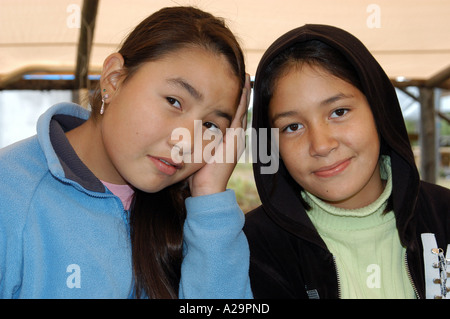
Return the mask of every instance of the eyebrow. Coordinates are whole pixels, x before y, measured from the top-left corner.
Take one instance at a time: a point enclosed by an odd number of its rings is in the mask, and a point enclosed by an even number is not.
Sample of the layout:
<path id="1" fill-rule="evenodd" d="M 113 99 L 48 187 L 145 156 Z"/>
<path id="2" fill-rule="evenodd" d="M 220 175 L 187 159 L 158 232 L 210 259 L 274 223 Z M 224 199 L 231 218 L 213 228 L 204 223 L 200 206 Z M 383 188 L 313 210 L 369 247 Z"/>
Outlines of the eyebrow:
<path id="1" fill-rule="evenodd" d="M 286 111 L 288 112 L 284 112 L 276 114 L 273 118 L 271 122 L 272 122 L 272 125 L 278 120 L 281 118 L 285 117 L 289 117 L 297 115 L 299 113 L 296 111 Z"/>
<path id="2" fill-rule="evenodd" d="M 224 112 L 220 110 L 216 110 L 215 109 L 214 114 L 220 117 L 222 117 L 229 121 L 230 125 L 232 121 L 232 116 L 228 113 Z"/>
<path id="3" fill-rule="evenodd" d="M 167 82 L 171 83 L 169 84 L 174 84 L 183 88 L 193 97 L 197 100 L 201 100 L 203 99 L 203 95 L 196 89 L 185 80 L 181 78 L 175 78 L 173 79 L 168 79 Z"/>
<path id="4" fill-rule="evenodd" d="M 341 93 L 335 95 L 320 102 L 320 106 L 324 106 L 329 105 L 333 103 L 342 99 L 352 98 L 355 96 L 351 95 L 348 95 Z M 272 124 L 274 124 L 279 118 L 295 116 L 298 115 L 298 111 L 289 111 L 285 112 L 279 113 L 274 116 L 272 120 Z"/>
<path id="5" fill-rule="evenodd" d="M 328 105 L 333 103 L 342 99 L 352 98 L 355 96 L 351 95 L 347 95 L 343 93 L 340 93 L 328 98 L 320 103 L 320 105 Z"/>

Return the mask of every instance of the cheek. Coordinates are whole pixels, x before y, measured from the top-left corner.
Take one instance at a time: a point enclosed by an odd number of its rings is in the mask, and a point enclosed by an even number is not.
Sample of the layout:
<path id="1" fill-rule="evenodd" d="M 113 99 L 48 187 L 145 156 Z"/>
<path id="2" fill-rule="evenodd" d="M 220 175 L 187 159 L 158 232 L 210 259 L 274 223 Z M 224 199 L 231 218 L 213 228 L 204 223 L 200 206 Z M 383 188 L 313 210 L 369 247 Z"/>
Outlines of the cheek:
<path id="1" fill-rule="evenodd" d="M 298 136 L 286 138 L 282 138 L 280 135 L 279 142 L 279 150 L 281 158 L 285 159 L 288 161 L 296 162 L 299 164 L 300 159 L 308 156 L 308 145 L 305 138 L 302 136 Z"/>
<path id="2" fill-rule="evenodd" d="M 371 121 L 362 122 L 356 127 L 347 134 L 347 144 L 354 149 L 358 149 L 360 151 L 358 152 L 374 153 L 378 154 L 380 145 L 379 136 L 375 124 Z"/>
<path id="3" fill-rule="evenodd" d="M 140 128 L 135 125 L 132 125 L 128 122 L 121 122 L 116 124 L 116 122 L 109 122 L 105 121 L 104 126 L 104 141 L 107 147 L 113 152 L 115 156 L 124 156 L 128 154 L 134 153 L 137 148 L 141 145 L 143 141 L 146 141 L 146 134 Z"/>
<path id="4" fill-rule="evenodd" d="M 304 175 L 304 169 L 307 164 L 307 160 L 304 155 L 304 147 L 303 147 L 297 143 L 293 143 L 292 141 L 286 141 L 280 140 L 279 148 L 280 152 L 280 156 L 289 172 L 297 181 Z"/>
<path id="5" fill-rule="evenodd" d="M 125 154 L 129 146 L 127 142 L 129 140 L 128 133 L 124 128 L 123 123 L 117 123 L 111 115 L 105 113 L 105 116 L 102 122 L 102 130 L 103 142 L 107 151 L 109 149 L 110 157 L 116 153 L 120 153 Z"/>

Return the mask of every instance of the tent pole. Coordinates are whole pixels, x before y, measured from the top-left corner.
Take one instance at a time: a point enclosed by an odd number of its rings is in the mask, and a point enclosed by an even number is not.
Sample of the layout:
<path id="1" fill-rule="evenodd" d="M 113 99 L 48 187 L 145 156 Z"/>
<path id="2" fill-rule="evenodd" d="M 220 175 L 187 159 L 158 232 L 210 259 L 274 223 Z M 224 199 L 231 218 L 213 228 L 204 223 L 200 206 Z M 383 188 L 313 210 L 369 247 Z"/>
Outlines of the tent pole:
<path id="1" fill-rule="evenodd" d="M 426 87 L 419 87 L 420 115 L 420 138 L 419 136 L 421 154 L 420 159 L 420 166 L 421 178 L 425 181 L 432 183 L 436 183 L 437 174 L 436 163 L 436 155 L 437 151 L 436 146 L 436 127 L 435 120 L 436 116 L 435 107 L 434 89 Z"/>
<path id="2" fill-rule="evenodd" d="M 89 106 L 89 91 L 90 89 L 88 76 L 90 56 L 94 33 L 97 11 L 99 0 L 84 0 L 81 15 L 81 21 L 78 46 L 77 55 L 74 89 L 72 93 L 72 100 L 86 108 Z"/>

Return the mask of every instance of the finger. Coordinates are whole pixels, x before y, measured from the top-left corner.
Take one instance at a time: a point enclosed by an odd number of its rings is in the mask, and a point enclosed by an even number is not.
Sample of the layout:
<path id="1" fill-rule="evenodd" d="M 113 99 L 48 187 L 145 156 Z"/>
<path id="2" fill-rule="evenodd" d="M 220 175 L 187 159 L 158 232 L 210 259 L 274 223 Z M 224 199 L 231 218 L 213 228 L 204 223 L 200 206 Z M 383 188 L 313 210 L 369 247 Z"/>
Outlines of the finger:
<path id="1" fill-rule="evenodd" d="M 245 131 L 247 127 L 247 123 L 248 113 L 247 111 L 244 115 L 243 119 L 242 120 L 242 127 Z"/>
<path id="2" fill-rule="evenodd" d="M 231 126 L 233 128 L 240 127 L 244 127 L 244 124 L 243 119 L 246 118 L 249 105 L 250 97 L 250 92 L 251 88 L 250 83 L 250 76 L 246 73 L 246 78 L 244 88 L 243 88 L 239 104 L 236 112 L 235 117 Z"/>
<path id="3" fill-rule="evenodd" d="M 244 114 L 242 122 L 242 126 L 244 129 L 244 131 L 247 127 L 248 110 L 251 96 L 251 86 L 250 75 L 248 74 L 246 74 L 246 80 L 245 87 L 247 90 L 246 99 L 247 97 L 246 104 L 246 110 Z"/>
<path id="4" fill-rule="evenodd" d="M 250 75 L 248 74 L 246 74 L 246 83 L 245 85 L 248 90 L 247 101 L 247 107 L 249 106 L 251 89 L 251 82 Z"/>
<path id="5" fill-rule="evenodd" d="M 234 160 L 236 161 L 236 157 L 239 158 L 245 148 L 245 132 L 247 125 L 247 117 L 250 98 L 250 93 L 251 87 L 250 78 L 249 74 L 246 74 L 245 84 L 243 89 L 238 107 L 234 118 L 230 126 L 231 129 L 243 128 L 243 132 L 242 130 L 237 131 L 231 130 L 227 130 L 227 131 L 222 141 L 221 147 L 224 148 L 223 152 L 216 155 L 222 154 L 222 156 L 231 152 L 233 152 L 234 156 Z M 226 140 L 234 139 L 233 143 L 227 143 Z"/>

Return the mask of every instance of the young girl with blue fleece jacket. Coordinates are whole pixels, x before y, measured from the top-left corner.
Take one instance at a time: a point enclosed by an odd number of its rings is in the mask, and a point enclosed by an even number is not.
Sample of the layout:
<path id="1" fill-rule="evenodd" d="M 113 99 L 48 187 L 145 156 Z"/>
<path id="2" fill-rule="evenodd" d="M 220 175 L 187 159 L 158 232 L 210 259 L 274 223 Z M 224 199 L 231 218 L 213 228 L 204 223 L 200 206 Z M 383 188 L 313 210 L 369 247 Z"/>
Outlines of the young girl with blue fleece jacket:
<path id="1" fill-rule="evenodd" d="M 127 38 L 119 52 L 111 55 L 105 60 L 99 87 L 93 99 L 91 112 L 71 103 L 62 103 L 52 107 L 40 117 L 37 126 L 37 135 L 0 150 L 0 297 L 6 298 L 251 298 L 248 276 L 249 257 L 247 242 L 242 232 L 244 217 L 231 190 L 226 190 L 226 185 L 236 163 L 198 162 L 185 160 L 194 150 L 193 141 L 173 141 L 171 132 L 178 127 L 193 131 L 195 122 L 201 121 L 203 132 L 225 132 L 227 128 L 245 127 L 249 82 L 245 74 L 242 52 L 234 37 L 222 21 L 205 12 L 189 7 L 164 8 L 144 20 Z M 213 156 L 221 156 L 234 150 L 236 162 L 243 145 L 226 143 L 225 133 Z M 182 160 L 174 160 L 171 155 L 175 145 Z M 207 144 L 204 140 L 200 146 L 203 150 Z"/>

